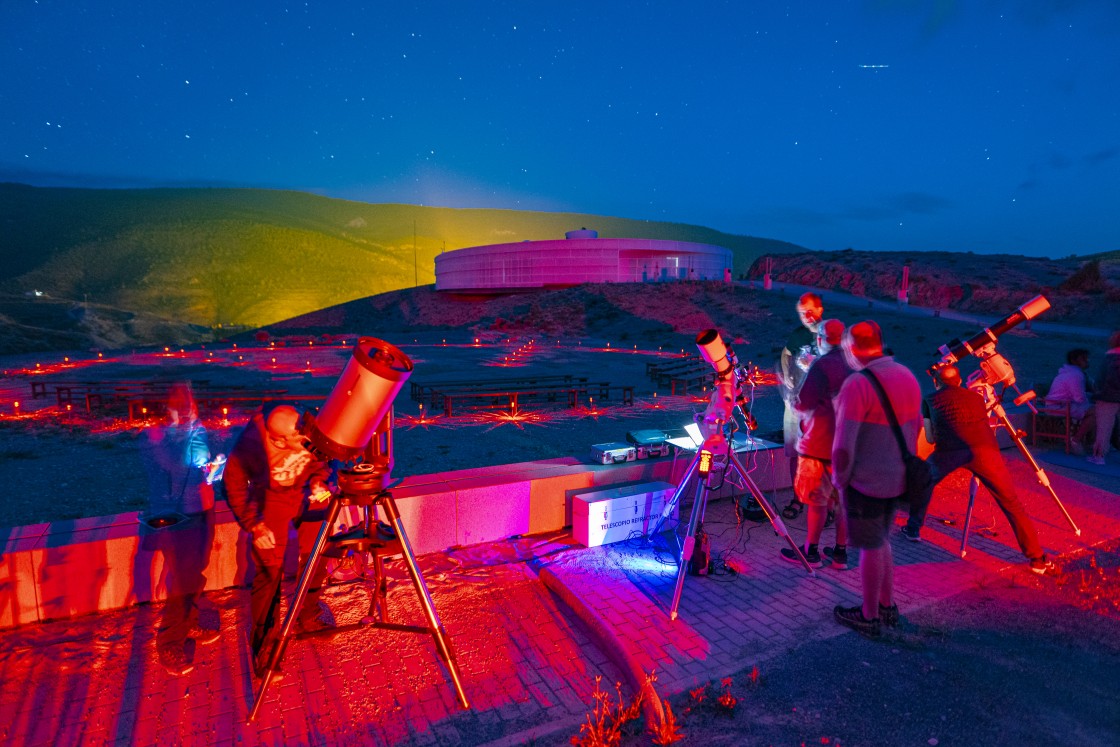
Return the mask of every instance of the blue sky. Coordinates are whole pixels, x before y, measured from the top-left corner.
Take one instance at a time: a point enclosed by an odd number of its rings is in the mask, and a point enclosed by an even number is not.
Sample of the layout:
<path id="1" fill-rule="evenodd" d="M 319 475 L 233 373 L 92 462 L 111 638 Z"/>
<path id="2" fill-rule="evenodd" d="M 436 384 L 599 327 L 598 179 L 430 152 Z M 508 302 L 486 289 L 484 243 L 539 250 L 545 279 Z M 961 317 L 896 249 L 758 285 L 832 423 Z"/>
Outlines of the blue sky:
<path id="1" fill-rule="evenodd" d="M 0 180 L 46 185 L 91 186 L 229 185 L 295 189 L 362 201 L 580 212 L 705 225 L 722 231 L 783 239 L 815 249 L 948 250 L 1062 256 L 1120 249 L 1120 4 L 1109 0 L 798 2 L 467 2 L 387 3 L 199 0 L 193 3 L 2 0 L 0 18 Z"/>

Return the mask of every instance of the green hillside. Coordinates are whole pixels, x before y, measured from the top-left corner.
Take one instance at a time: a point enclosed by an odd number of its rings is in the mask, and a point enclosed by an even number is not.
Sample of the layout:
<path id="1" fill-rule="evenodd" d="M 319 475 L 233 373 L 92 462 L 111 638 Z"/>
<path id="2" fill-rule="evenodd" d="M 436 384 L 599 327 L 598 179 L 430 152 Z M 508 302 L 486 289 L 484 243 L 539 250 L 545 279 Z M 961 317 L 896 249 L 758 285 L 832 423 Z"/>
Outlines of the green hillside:
<path id="1" fill-rule="evenodd" d="M 780 241 L 730 235 L 702 227 L 578 214 L 357 203 L 297 192 L 243 189 L 98 190 L 43 188 L 0 183 L 0 293 L 14 300 L 37 290 L 52 298 L 161 317 L 207 328 L 261 326 L 352 300 L 434 281 L 434 257 L 442 251 L 483 244 L 559 238 L 568 230 L 585 226 L 598 230 L 601 237 L 668 239 L 720 245 L 733 249 L 735 275 L 743 274 L 760 255 L 805 251 L 800 247 Z"/>

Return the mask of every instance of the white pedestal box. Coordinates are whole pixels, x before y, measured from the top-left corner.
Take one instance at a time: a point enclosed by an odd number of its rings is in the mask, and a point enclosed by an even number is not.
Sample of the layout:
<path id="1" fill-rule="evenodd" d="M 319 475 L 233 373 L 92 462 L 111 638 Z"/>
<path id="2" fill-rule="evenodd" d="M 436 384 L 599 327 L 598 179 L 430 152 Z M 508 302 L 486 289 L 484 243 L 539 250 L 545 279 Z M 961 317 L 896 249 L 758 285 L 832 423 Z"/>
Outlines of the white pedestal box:
<path id="1" fill-rule="evenodd" d="M 647 482 L 634 485 L 609 488 L 598 488 L 572 493 L 572 517 L 573 535 L 576 540 L 587 547 L 594 547 L 628 539 L 633 536 L 646 534 L 659 517 L 666 503 L 670 501 L 676 489 L 674 485 L 664 482 Z M 679 506 L 674 506 L 672 517 L 677 518 Z"/>

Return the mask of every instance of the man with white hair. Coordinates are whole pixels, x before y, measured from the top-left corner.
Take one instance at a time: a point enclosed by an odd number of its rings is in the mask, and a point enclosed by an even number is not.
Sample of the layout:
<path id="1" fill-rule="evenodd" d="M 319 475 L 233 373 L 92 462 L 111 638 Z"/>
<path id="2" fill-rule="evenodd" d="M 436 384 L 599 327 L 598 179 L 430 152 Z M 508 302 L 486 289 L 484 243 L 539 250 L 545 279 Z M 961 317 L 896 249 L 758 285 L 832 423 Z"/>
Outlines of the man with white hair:
<path id="1" fill-rule="evenodd" d="M 796 308 L 801 325 L 792 332 L 781 354 L 778 371 L 784 404 L 783 429 L 784 451 L 789 460 L 791 481 L 795 479 L 798 457 L 796 446 L 800 431 L 800 418 L 792 403 L 812 362 L 819 353 L 817 346 L 817 334 L 823 315 L 823 304 L 819 295 L 809 292 L 799 298 Z M 782 511 L 782 515 L 789 519 L 794 519 L 800 514 L 802 506 L 795 497 Z"/>
<path id="2" fill-rule="evenodd" d="M 852 326 L 844 334 L 842 349 L 848 364 L 855 372 L 846 378 L 836 398 L 836 429 L 832 452 L 833 481 L 841 493 L 851 544 L 859 549 L 863 604 L 848 608 L 838 606 L 833 610 L 837 621 L 869 637 L 879 636 L 882 624 L 893 627 L 899 621 L 899 612 L 893 596 L 893 555 L 888 537 L 892 526 L 897 502 L 905 493 L 905 460 L 886 409 L 890 407 L 901 429 L 905 447 L 913 454 L 922 423 L 920 386 L 911 371 L 884 354 L 881 330 L 874 321 L 863 321 Z"/>

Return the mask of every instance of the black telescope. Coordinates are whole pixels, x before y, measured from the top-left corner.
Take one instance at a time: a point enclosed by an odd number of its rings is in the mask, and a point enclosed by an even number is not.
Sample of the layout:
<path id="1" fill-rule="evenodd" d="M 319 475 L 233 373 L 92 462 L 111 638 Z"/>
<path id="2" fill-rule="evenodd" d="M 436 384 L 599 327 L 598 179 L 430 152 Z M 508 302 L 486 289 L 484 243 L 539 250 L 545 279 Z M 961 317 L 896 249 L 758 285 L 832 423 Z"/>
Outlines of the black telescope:
<path id="1" fill-rule="evenodd" d="M 942 355 L 942 359 L 931 367 L 931 371 L 956 362 L 967 355 L 974 354 L 980 349 L 995 342 L 1004 333 L 1025 321 L 1032 319 L 1050 308 L 1050 302 L 1043 296 L 1039 295 L 1024 304 L 1009 315 L 964 342 L 955 339 L 939 348 L 938 352 Z"/>

